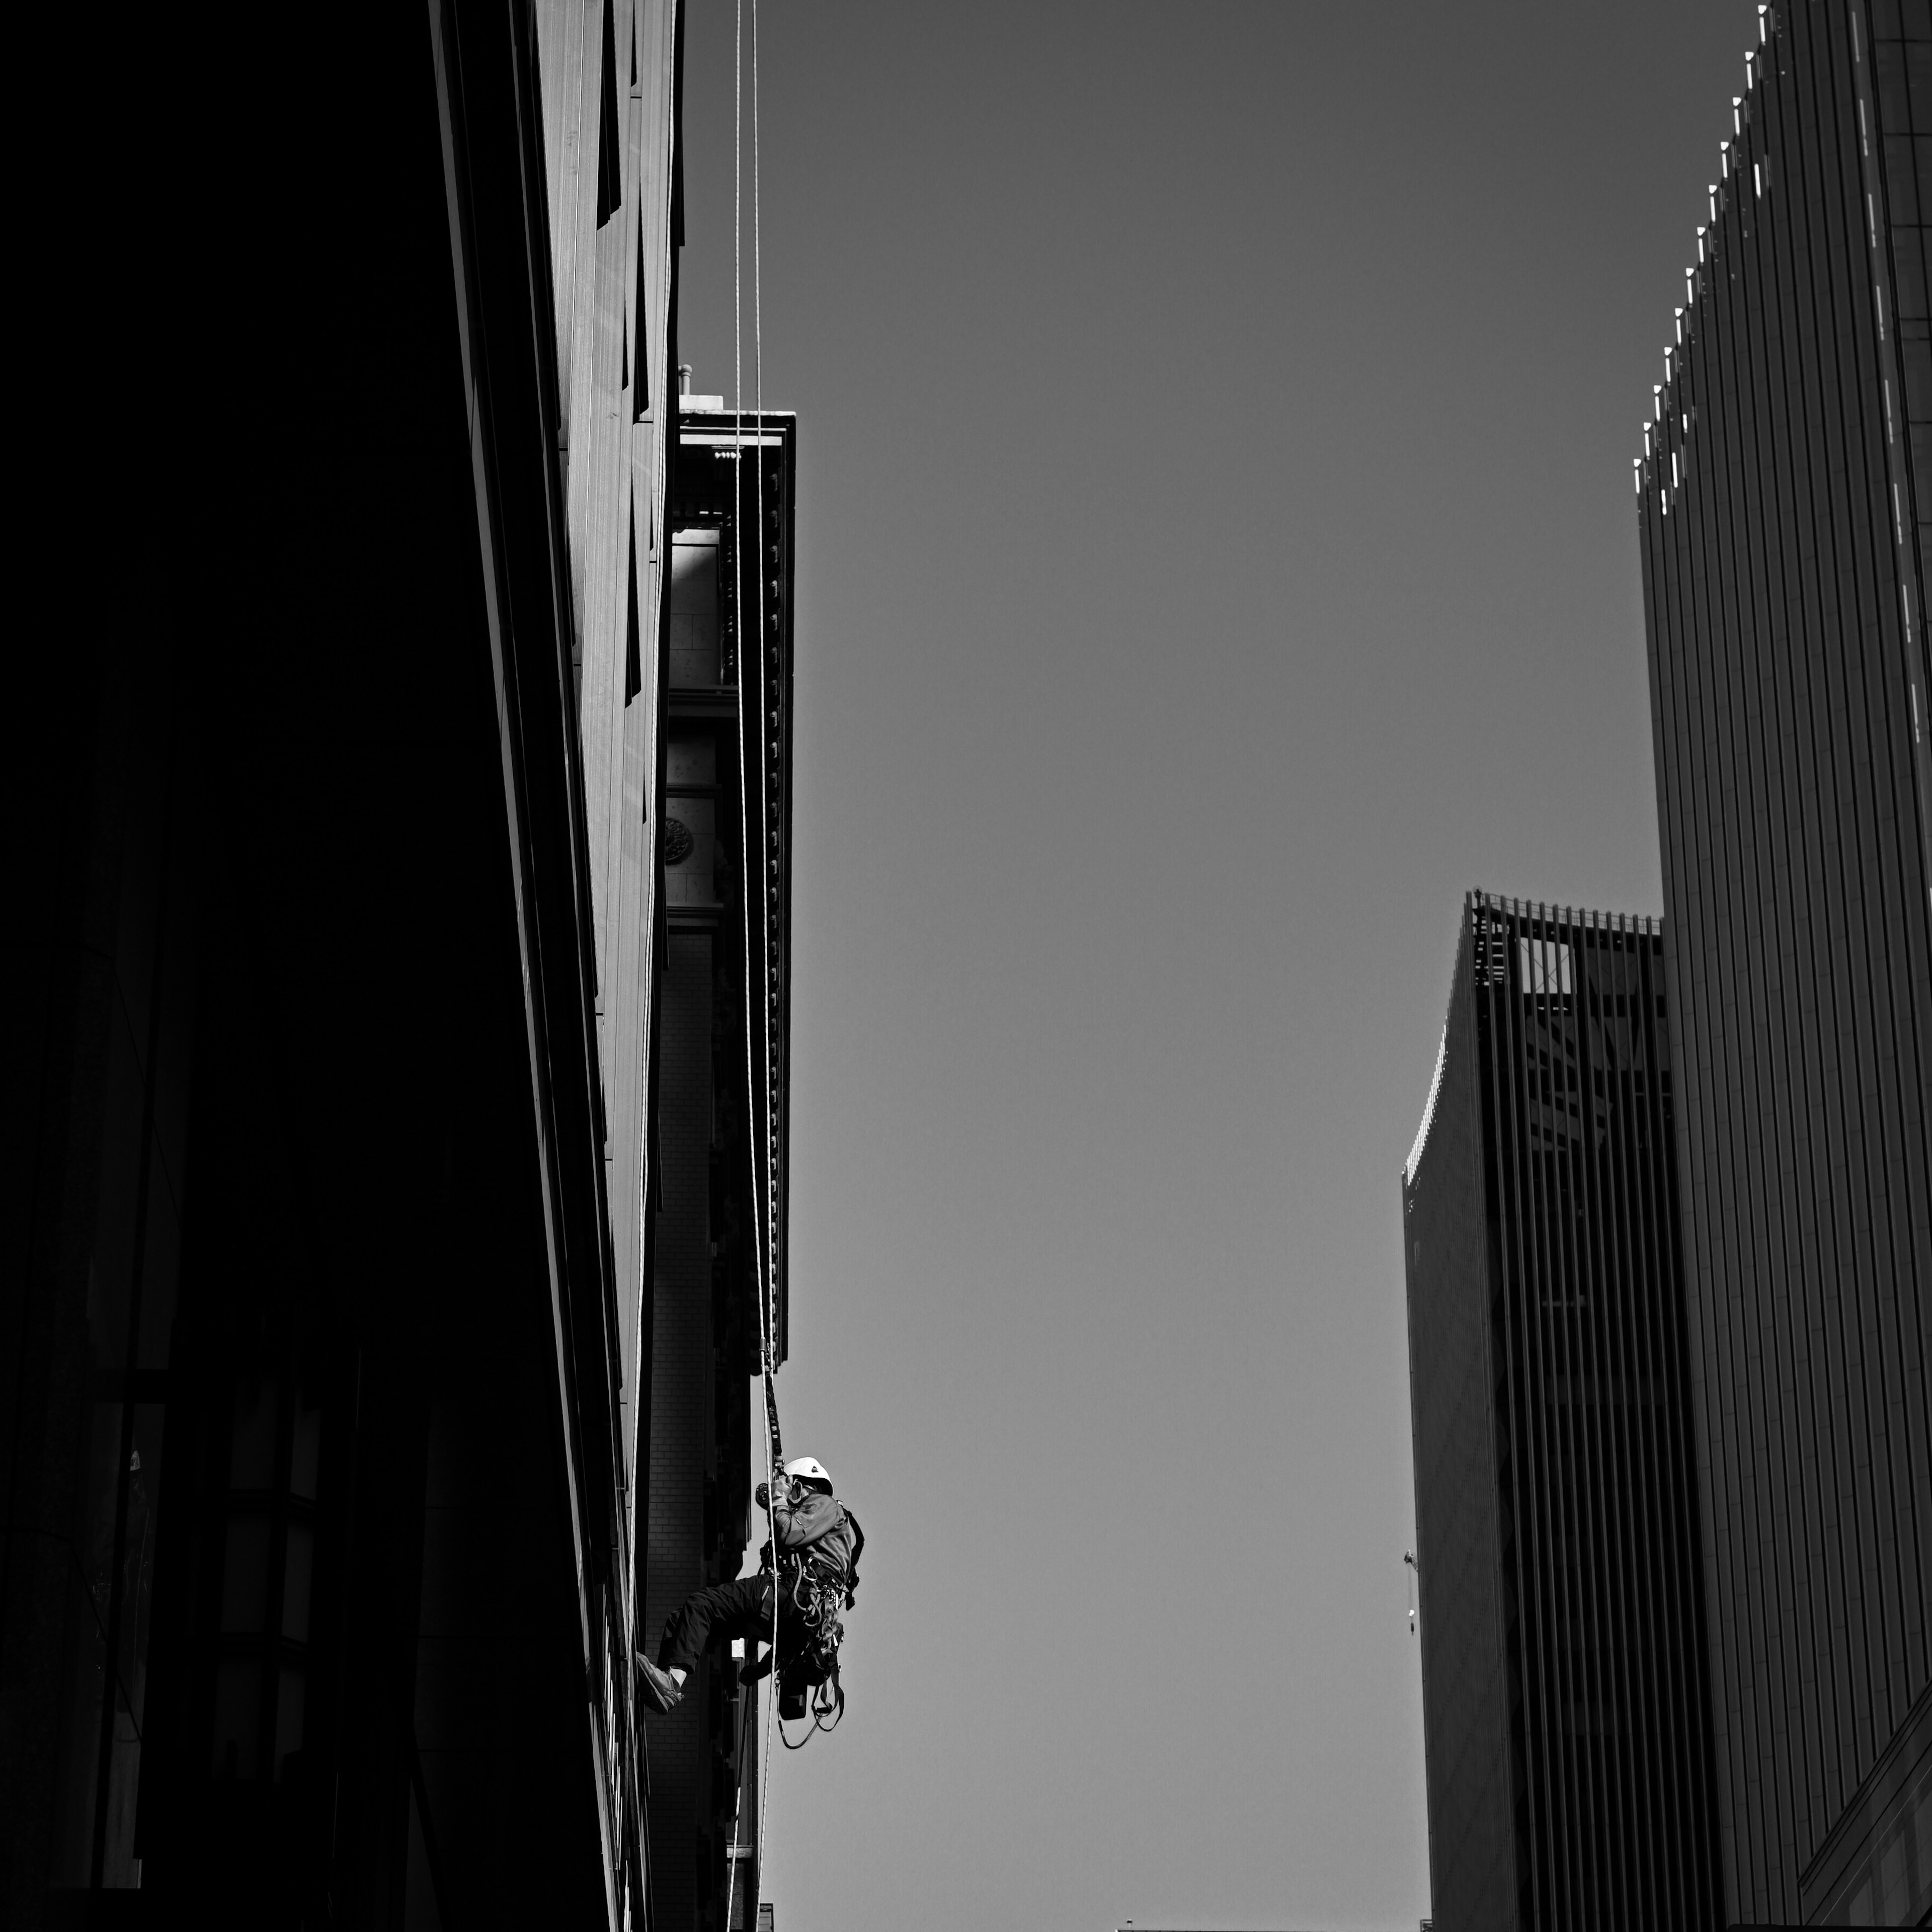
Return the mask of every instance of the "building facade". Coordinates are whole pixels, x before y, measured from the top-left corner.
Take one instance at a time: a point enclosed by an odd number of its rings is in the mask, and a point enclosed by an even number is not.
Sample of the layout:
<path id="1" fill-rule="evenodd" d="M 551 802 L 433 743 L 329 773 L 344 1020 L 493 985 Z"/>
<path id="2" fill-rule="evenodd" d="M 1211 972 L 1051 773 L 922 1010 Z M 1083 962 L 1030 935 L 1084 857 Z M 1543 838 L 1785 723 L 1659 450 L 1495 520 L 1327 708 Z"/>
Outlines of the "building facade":
<path id="1" fill-rule="evenodd" d="M 1677 1120 L 1726 1910 L 1736 1923 L 1918 1923 L 1932 1904 L 1932 1154 L 1927 1102 L 1932 1090 L 1932 772 L 1925 615 L 1932 491 L 1932 327 L 1923 225 L 1932 215 L 1932 15 L 1921 0 L 1806 0 L 1763 9 L 1685 290 L 1637 476 L 1670 967 L 1680 1078 Z"/>
<path id="2" fill-rule="evenodd" d="M 1433 1922 L 1445 1932 L 1508 1928 L 1713 1928 L 1720 1910 L 1672 1132 L 1672 1048 L 1658 922 L 1572 913 L 1474 893 L 1466 901 L 1441 1047 L 1421 1127 L 1402 1176 Z"/>
<path id="3" fill-rule="evenodd" d="M 680 11 L 670 0 L 437 0 L 426 13 L 258 22 L 251 49 L 274 86 L 232 88 L 226 27 L 211 20 L 133 28 L 113 126 L 149 190 L 121 266 L 158 294 L 141 496 L 104 601 L 46 655 L 56 686 L 16 765 L 26 803 L 9 824 L 22 944 L 6 954 L 0 1208 L 8 1259 L 0 1342 L 0 1921 L 24 1928 L 109 1923 L 405 1927 L 563 1923 L 724 1932 L 727 1871 L 739 1867 L 737 1924 L 758 1904 L 753 1862 L 727 1856 L 754 1721 L 719 1674 L 647 1736 L 632 1670 L 669 1593 L 740 1566 L 750 1516 L 746 1393 L 761 1322 L 784 1351 L 793 427 L 768 418 L 743 458 L 681 435 L 675 380 Z M 730 550 L 758 529 L 752 592 L 716 574 L 719 658 L 701 690 L 674 672 L 673 580 L 685 525 Z M 176 219 L 220 179 L 220 222 Z"/>

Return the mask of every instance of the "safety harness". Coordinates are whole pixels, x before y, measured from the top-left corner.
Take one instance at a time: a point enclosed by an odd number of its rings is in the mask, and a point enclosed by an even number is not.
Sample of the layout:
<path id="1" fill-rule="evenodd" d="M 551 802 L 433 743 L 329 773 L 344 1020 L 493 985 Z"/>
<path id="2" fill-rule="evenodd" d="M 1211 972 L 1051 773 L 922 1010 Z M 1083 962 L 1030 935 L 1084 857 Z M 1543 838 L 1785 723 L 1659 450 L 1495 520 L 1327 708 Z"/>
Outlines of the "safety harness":
<path id="1" fill-rule="evenodd" d="M 839 1674 L 839 1651 L 844 1633 L 840 1612 L 854 1606 L 865 1538 L 857 1520 L 848 1508 L 844 1512 L 852 1540 L 849 1566 L 843 1569 L 815 1544 L 771 1555 L 772 1545 L 766 1545 L 767 1564 L 801 1634 L 778 1660 L 778 1709 L 781 1740 L 790 1749 L 802 1748 L 817 1732 L 836 1729 L 844 1713 L 844 1698 Z M 810 1716 L 812 1728 L 795 1743 L 783 1732 L 782 1722 Z M 802 1498 L 802 1486 L 794 1486 L 794 1506 Z"/>

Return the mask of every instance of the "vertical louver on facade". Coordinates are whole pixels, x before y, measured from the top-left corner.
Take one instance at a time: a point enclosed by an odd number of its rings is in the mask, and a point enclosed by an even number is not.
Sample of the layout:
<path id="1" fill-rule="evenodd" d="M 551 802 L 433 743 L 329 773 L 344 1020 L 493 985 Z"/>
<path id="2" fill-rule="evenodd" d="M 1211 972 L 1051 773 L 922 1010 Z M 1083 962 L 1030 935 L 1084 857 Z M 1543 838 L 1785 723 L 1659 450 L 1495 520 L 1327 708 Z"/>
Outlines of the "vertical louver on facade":
<path id="1" fill-rule="evenodd" d="M 1922 184 L 1932 188 L 1932 8 L 1800 1 L 1766 10 L 1724 150 L 1637 476 L 1669 950 L 1682 1078 L 1678 1124 L 1705 1533 L 1719 1805 L 1730 1917 L 1738 1922 L 1916 1923 L 1932 1900 L 1932 1641 L 1925 1614 L 1932 1498 L 1927 1366 L 1932 1214 L 1926 1099 L 1932 1084 L 1932 938 L 1929 938 L 1925 519 L 1932 512 L 1932 344 L 1922 242 Z"/>
<path id="2" fill-rule="evenodd" d="M 1474 894 L 1466 904 L 1440 1056 L 1423 1130 L 1403 1176 L 1432 1900 L 1439 1928 L 1708 1927 L 1718 1922 L 1718 1898 L 1672 1131 L 1670 1036 L 1658 922 L 1567 912 Z"/>

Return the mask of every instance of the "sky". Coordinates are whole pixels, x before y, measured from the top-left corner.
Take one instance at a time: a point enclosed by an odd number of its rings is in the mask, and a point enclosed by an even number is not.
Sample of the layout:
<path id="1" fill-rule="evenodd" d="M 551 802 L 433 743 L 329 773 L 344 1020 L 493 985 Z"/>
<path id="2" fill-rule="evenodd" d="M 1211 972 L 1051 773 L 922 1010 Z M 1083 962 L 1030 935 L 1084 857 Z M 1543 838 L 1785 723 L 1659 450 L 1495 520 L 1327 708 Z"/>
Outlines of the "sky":
<path id="1" fill-rule="evenodd" d="M 772 1768 L 766 1880 L 782 1932 L 1414 1927 L 1430 1907 L 1418 1647 L 1406 1617 L 1414 1499 L 1397 1177 L 1426 1097 L 1462 896 L 1473 887 L 1597 909 L 1657 913 L 1661 902 L 1632 468 L 1757 10 L 1731 0 L 1354 5 L 765 2 L 759 10 L 759 263 L 765 400 L 800 414 L 790 1358 L 778 1379 L 788 1449 L 822 1459 L 869 1539 L 845 1649 L 846 1724 Z M 700 0 L 687 17 L 680 350 L 701 392 L 733 394 L 733 8 Z M 743 201 L 744 396 L 753 400 L 749 124 Z"/>

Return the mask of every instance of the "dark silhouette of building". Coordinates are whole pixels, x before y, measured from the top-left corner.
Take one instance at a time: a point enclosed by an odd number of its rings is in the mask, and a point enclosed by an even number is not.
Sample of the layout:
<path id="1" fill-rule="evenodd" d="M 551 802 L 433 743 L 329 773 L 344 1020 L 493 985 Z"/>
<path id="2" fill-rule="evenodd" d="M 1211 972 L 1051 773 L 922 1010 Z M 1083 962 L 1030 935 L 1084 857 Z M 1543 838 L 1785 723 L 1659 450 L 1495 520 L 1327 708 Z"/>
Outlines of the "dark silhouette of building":
<path id="1" fill-rule="evenodd" d="M 716 1674 L 647 1741 L 631 1670 L 664 1591 L 739 1564 L 750 1515 L 746 1390 L 762 1302 L 784 1348 L 792 428 L 768 418 L 742 474 L 772 515 L 755 649 L 738 646 L 734 598 L 718 606 L 728 659 L 703 692 L 674 690 L 671 506 L 735 544 L 734 460 L 680 442 L 676 386 L 679 11 L 670 0 L 434 0 L 426 10 L 258 18 L 242 81 L 228 23 L 201 16 L 130 21 L 106 88 L 118 273 L 142 290 L 140 429 L 128 517 L 91 612 L 40 655 L 52 687 L 17 750 L 1 1102 L 0 1922 L 23 1928 L 98 1923 L 723 1928 L 730 1814 L 752 1725 Z M 68 428 L 62 451 L 115 444 Z"/>
<path id="2" fill-rule="evenodd" d="M 1916 1924 L 1932 1905 L 1932 1393 L 1927 1382 L 1932 1259 L 1931 772 L 1926 634 L 1927 536 L 1932 516 L 1932 327 L 1922 223 L 1932 219 L 1932 16 L 1922 0 L 1805 0 L 1766 10 L 1724 150 L 1636 475 L 1678 1093 L 1678 1120 L 1726 1902 L 1733 1922 Z"/>
<path id="3" fill-rule="evenodd" d="M 1582 1927 L 1712 1928 L 1719 1909 L 1672 1138 L 1672 1054 L 1658 922 L 1552 910 L 1475 893 L 1466 902 L 1437 1067 L 1403 1186 L 1432 1914 L 1442 1932 Z"/>

